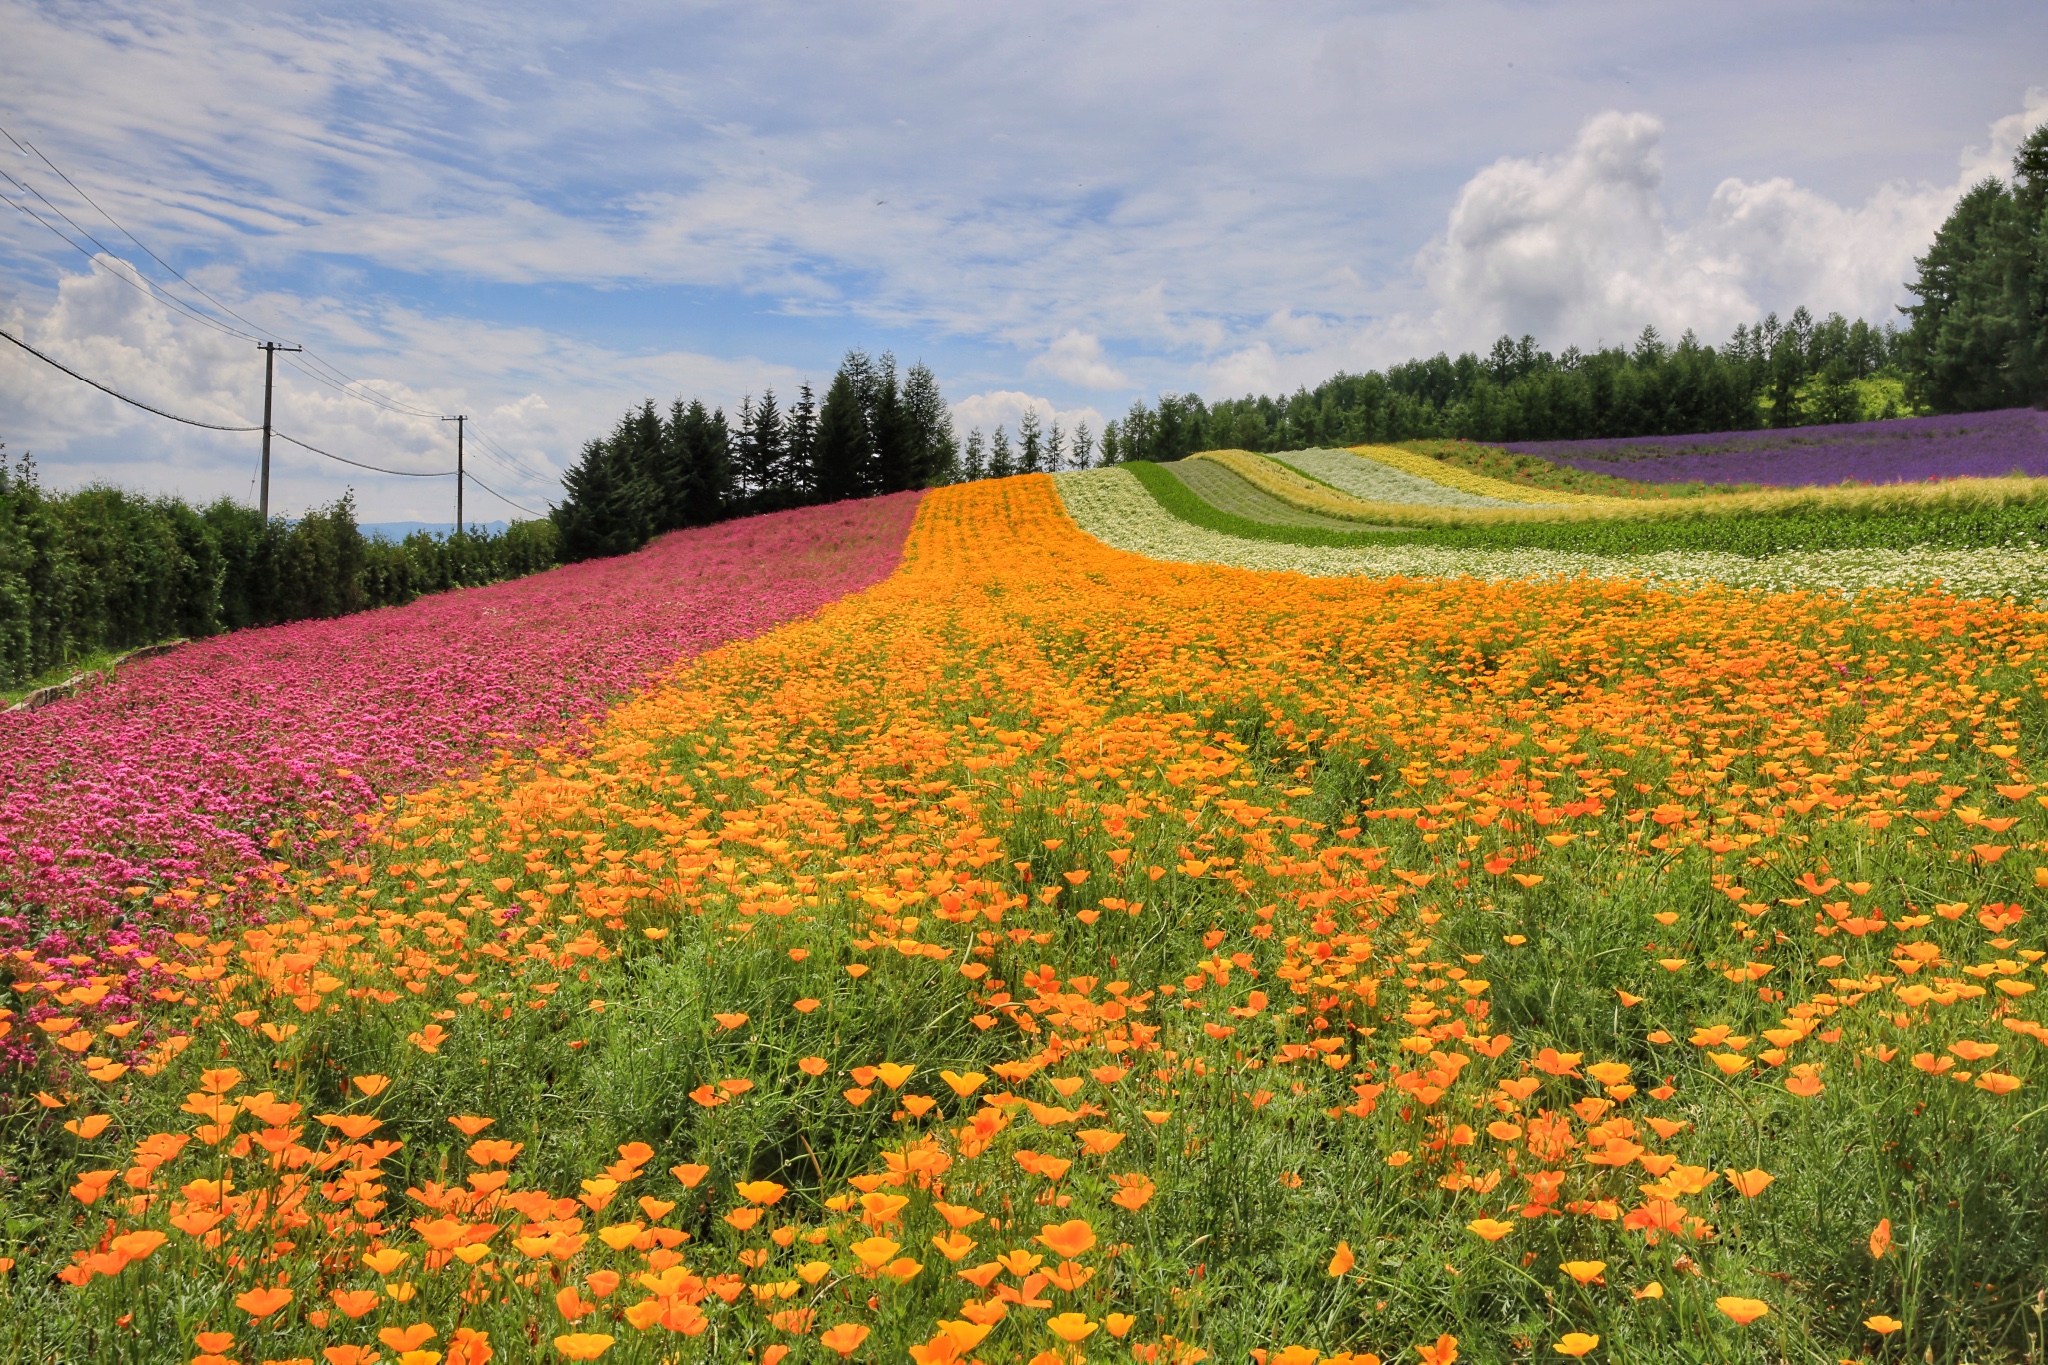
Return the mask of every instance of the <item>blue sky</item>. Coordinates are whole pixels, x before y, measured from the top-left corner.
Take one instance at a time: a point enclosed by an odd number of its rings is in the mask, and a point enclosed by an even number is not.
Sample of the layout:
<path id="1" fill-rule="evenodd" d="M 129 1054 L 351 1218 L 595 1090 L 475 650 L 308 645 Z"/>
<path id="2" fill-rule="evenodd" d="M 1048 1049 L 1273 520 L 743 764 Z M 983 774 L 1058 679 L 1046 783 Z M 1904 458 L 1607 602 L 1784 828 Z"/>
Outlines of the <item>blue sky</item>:
<path id="1" fill-rule="evenodd" d="M 1882 318 L 1959 189 L 2003 166 L 2015 141 L 2048 114 L 2048 31 L 2037 6 L 2017 3 L 937 4 L 242 5 L 0 3 L 0 118 L 172 264 L 262 330 L 298 342 L 406 409 L 474 414 L 480 477 L 524 507 L 544 506 L 557 472 L 630 401 L 695 395 L 732 405 L 745 393 L 823 380 L 853 344 L 931 364 L 964 427 L 1014 421 L 1024 408 L 1097 427 L 1141 396 L 1287 390 L 1332 374 L 1529 330 L 1551 347 L 1630 338 L 1646 322 L 1719 340 L 1738 322 L 1799 305 Z M 0 324 L 75 367 L 176 411 L 230 423 L 259 414 L 261 363 L 250 342 L 184 319 L 118 277 L 129 265 L 168 278 L 36 160 L 1 144 L 0 163 L 114 248 L 97 266 L 12 208 L 0 213 Z M 62 486 L 97 478 L 198 497 L 250 495 L 255 440 L 176 427 L 119 406 L 13 352 L 0 356 L 0 438 Z M 402 469 L 445 467 L 451 428 L 357 400 L 282 370 L 278 426 L 337 453 Z M 445 519 L 445 484 L 364 475 L 296 452 L 278 455 L 272 497 L 292 510 L 352 488 L 371 519 Z"/>

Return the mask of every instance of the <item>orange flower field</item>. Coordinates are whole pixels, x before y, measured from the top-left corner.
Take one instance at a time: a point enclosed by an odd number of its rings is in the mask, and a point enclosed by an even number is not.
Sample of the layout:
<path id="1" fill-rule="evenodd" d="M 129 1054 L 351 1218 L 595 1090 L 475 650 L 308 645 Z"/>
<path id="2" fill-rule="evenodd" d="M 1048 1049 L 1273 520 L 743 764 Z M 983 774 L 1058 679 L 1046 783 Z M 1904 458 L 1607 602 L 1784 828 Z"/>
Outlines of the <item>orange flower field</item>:
<path id="1" fill-rule="evenodd" d="M 482 1365 L 482 1361 L 1316 1362 L 2037 1360 L 2048 1324 L 2048 1015 L 2041 893 L 2048 616 L 1952 597 L 1677 593 L 1592 581 L 1364 580 L 1166 564 L 1115 551 L 1082 534 L 1048 477 L 985 481 L 927 493 L 899 570 L 810 618 L 704 655 L 618 706 L 589 752 L 506 753 L 484 773 L 389 803 L 366 846 L 291 866 L 259 927 L 179 939 L 182 986 L 117 1019 L 87 985 L 52 992 L 64 1013 L 20 1024 L 47 965 L 11 958 L 18 1025 L 53 1043 L 8 1121 L 0 1345 L 9 1361 Z"/>

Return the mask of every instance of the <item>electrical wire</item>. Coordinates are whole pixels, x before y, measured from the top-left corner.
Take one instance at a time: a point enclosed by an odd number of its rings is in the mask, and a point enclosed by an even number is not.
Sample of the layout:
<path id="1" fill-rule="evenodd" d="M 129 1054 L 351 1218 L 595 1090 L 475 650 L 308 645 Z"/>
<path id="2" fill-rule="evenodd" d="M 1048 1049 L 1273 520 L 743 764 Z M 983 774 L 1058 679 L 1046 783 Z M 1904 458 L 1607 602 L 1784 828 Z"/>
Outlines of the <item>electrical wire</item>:
<path id="1" fill-rule="evenodd" d="M 0 125 L 0 135 L 4 135 L 19 148 L 31 152 L 89 205 L 174 277 L 219 309 L 251 329 L 274 338 L 278 335 L 247 318 L 190 280 L 111 215 L 36 146 L 23 142 Z"/>
<path id="2" fill-rule="evenodd" d="M 103 208 L 38 147 L 22 141 L 0 125 L 0 134 L 26 153 L 32 153 L 98 213 L 173 276 L 223 312 L 256 331 L 275 338 L 279 334 L 253 322 L 187 278 Z M 313 373 L 291 362 L 286 363 L 309 378 L 381 408 L 423 418 L 437 418 L 440 414 L 420 409 L 371 390 L 316 353 L 303 352 L 304 361 L 327 371 L 332 378 Z M 143 284 L 134 285 L 193 319 L 231 335 L 254 342 L 260 338 L 216 321 L 176 298 L 142 275 Z M 120 257 L 32 185 L 0 169 L 0 173 L 20 189 L 35 196 L 105 254 L 119 261 Z M 100 265 L 92 255 L 24 205 L 16 204 L 62 240 Z"/>
<path id="3" fill-rule="evenodd" d="M 484 483 L 473 474 L 467 474 L 465 478 L 507 505 L 536 518 L 545 518 L 545 513 L 536 512 L 517 503 L 497 492 Z"/>
<path id="4" fill-rule="evenodd" d="M 469 435 L 478 442 L 482 449 L 510 472 L 525 479 L 551 484 L 559 483 L 560 476 L 536 470 L 482 434 L 471 421 Z"/>
<path id="5" fill-rule="evenodd" d="M 118 270 L 87 250 L 26 203 L 9 198 L 9 202 L 94 264 L 142 293 L 221 333 L 256 343 L 259 337 L 204 314 L 137 270 L 30 183 L 0 169 L 0 175 L 22 192 L 32 195 L 80 235 L 133 274 Z M 25 154 L 33 154 L 68 187 L 175 279 L 219 310 L 249 328 L 275 339 L 279 334 L 252 321 L 186 277 L 95 200 L 37 146 L 22 141 L 1 125 L 1 134 Z M 298 352 L 302 364 L 287 359 L 286 366 L 309 379 L 386 411 L 431 420 L 442 415 L 395 400 L 356 380 L 315 352 Z M 69 369 L 21 340 L 1 331 L 1 336 L 68 375 L 142 410 L 193 426 L 222 431 L 261 431 L 261 426 L 231 427 L 185 418 L 151 406 Z M 272 434 L 288 444 L 353 467 L 392 476 L 429 478 L 453 476 L 457 471 L 426 472 L 390 470 L 334 454 L 272 429 Z M 473 429 L 483 453 L 518 478 L 557 483 L 560 477 L 539 472 Z M 471 474 L 466 477 L 499 501 L 530 516 L 544 516 L 508 498 Z"/>
<path id="6" fill-rule="evenodd" d="M 287 435 L 273 428 L 273 435 L 278 439 L 318 455 L 358 468 L 393 476 L 424 478 L 455 477 L 457 470 L 447 470 L 434 472 L 400 471 L 367 464 L 334 454 Z"/>
<path id="7" fill-rule="evenodd" d="M 65 234 L 62 230 L 35 211 L 30 205 L 8 196 L 7 202 L 86 258 L 88 262 L 142 293 L 153 301 L 170 305 L 177 311 L 223 334 L 246 340 L 256 340 L 235 329 L 224 325 L 192 309 L 180 301 L 158 293 L 139 272 L 132 276 L 114 268 Z M 29 192 L 34 192 L 6 171 L 0 171 L 0 177 Z M 129 264 L 108 251 L 106 254 L 124 265 Z"/>
<path id="8" fill-rule="evenodd" d="M 196 427 L 225 432 L 256 432 L 264 429 L 259 425 L 231 426 L 200 421 L 168 412 L 132 397 L 75 371 L 37 349 L 23 340 L 1 330 L 0 337 L 73 378 L 123 402 L 158 416 Z"/>

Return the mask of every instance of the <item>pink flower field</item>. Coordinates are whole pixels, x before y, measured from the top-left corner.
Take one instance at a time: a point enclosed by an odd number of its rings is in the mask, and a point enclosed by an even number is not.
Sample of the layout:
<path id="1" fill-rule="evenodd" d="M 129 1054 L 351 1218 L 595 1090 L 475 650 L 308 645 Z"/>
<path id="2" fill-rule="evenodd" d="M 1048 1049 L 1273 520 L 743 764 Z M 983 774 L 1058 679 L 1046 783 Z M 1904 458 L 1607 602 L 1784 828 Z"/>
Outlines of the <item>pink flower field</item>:
<path id="1" fill-rule="evenodd" d="M 0 715 L 0 948 L 35 947 L 93 975 L 105 948 L 143 942 L 154 929 L 203 929 L 238 913 L 241 890 L 262 876 L 273 831 L 342 830 L 387 795 L 432 783 L 498 749 L 570 743 L 612 700 L 698 653 L 760 633 L 876 583 L 895 568 L 919 498 L 910 493 L 774 514 L 671 534 L 632 556 L 585 562 L 511 582 L 424 598 L 405 607 L 219 636 L 122 669 L 112 684 L 37 711 Z"/>

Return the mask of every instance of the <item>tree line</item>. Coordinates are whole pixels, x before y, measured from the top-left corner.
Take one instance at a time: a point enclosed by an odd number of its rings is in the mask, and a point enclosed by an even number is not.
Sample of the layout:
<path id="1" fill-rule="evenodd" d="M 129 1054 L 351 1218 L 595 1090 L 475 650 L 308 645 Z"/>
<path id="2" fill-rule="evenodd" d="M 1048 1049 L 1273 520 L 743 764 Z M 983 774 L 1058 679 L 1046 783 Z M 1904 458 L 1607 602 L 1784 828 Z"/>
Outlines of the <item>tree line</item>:
<path id="1" fill-rule="evenodd" d="M 1343 373 L 1286 397 L 1250 396 L 1207 403 L 1193 394 L 1164 394 L 1155 405 L 1139 401 L 1101 433 L 1101 459 L 1170 461 L 1210 447 L 1269 450 L 1448 437 L 1494 442 L 1601 438 L 1785 427 L 2048 403 L 2048 129 L 2041 129 L 2020 146 L 2009 183 L 1990 177 L 1963 197 L 1917 265 L 1904 327 L 1847 320 L 1835 313 L 1816 321 L 1806 309 L 1739 327 L 1722 347 L 1704 344 L 1689 330 L 1672 345 L 1647 326 L 1632 346 L 1548 352 L 1531 337 L 1501 337 L 1487 354 L 1438 355 L 1362 374 Z"/>
<path id="2" fill-rule="evenodd" d="M 919 362 L 900 375 L 894 356 L 848 352 L 819 403 L 807 382 L 785 410 L 772 389 L 744 400 L 736 414 L 677 398 L 664 415 L 650 400 L 623 416 L 609 435 L 588 442 L 563 482 L 566 497 L 552 511 L 566 560 L 624 553 L 665 532 L 752 514 L 933 486 L 957 478 L 959 457 L 950 413 L 931 370 Z"/>
<path id="3" fill-rule="evenodd" d="M 42 488 L 31 459 L 0 466 L 0 687 L 13 687 L 88 657 L 178 637 L 195 638 L 253 625 L 341 615 L 371 607 L 402 604 L 424 594 L 529 574 L 557 563 L 557 529 L 547 521 L 518 522 L 497 534 L 410 535 L 398 543 L 363 536 L 349 495 L 296 519 L 273 518 L 266 524 L 256 509 L 224 498 L 202 507 L 98 484 L 58 495 Z"/>

